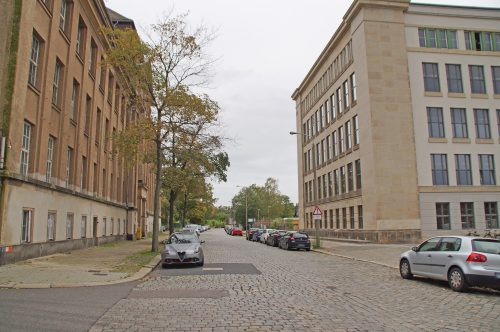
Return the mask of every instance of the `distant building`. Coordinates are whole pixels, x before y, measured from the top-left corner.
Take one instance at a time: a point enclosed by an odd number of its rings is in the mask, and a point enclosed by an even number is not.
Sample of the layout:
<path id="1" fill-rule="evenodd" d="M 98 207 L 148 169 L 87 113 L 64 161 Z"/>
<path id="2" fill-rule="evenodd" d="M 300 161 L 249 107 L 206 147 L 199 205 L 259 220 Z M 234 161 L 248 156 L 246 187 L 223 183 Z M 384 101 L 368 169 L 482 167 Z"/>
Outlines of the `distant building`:
<path id="1" fill-rule="evenodd" d="M 343 21 L 292 97 L 296 104 L 299 182 L 299 213 L 301 229 L 311 230 L 315 228 L 312 214 L 316 205 L 324 212 L 318 225 L 321 234 L 326 237 L 364 239 L 380 242 L 416 241 L 423 237 L 441 234 L 464 234 L 476 230 L 483 234 L 485 229 L 498 229 L 500 142 L 500 9 L 414 4 L 407 0 L 355 0 L 344 16 Z"/>
<path id="2" fill-rule="evenodd" d="M 154 176 L 149 166 L 139 163 L 132 168 L 126 168 L 124 161 L 113 153 L 113 136 L 129 124 L 150 111 L 130 105 L 123 93 L 125 81 L 118 70 L 100 65 L 111 42 L 105 39 L 100 29 L 104 27 L 135 28 L 132 21 L 112 11 L 108 12 L 102 0 L 38 0 L 26 1 L 15 0 L 0 2 L 3 23 L 0 28 L 0 72 L 1 138 L 0 171 L 1 181 L 0 204 L 0 245 L 12 247 L 12 252 L 3 256 L 3 263 L 124 238 L 127 233 L 130 237 L 138 231 L 144 236 L 152 229 L 153 213 Z"/>

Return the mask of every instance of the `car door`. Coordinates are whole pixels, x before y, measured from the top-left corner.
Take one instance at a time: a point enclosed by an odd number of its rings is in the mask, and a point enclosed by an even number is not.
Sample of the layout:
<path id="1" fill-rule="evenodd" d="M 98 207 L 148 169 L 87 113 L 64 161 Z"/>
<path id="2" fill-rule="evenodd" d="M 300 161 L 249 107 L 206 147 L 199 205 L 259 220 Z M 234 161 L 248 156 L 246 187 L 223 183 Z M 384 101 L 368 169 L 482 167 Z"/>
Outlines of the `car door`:
<path id="1" fill-rule="evenodd" d="M 447 273 L 450 266 L 454 258 L 459 250 L 461 245 L 461 239 L 454 237 L 444 237 L 441 241 L 439 246 L 438 251 L 432 253 L 431 262 L 432 267 L 431 270 L 432 274 L 436 277 L 445 280 L 447 279 Z"/>
<path id="2" fill-rule="evenodd" d="M 411 268 L 412 272 L 416 274 L 427 275 L 427 276 L 432 275 L 432 263 L 431 261 L 433 256 L 438 249 L 441 238 L 437 236 L 436 238 L 432 238 L 426 241 L 419 246 L 416 252 L 411 255 L 410 260 Z"/>

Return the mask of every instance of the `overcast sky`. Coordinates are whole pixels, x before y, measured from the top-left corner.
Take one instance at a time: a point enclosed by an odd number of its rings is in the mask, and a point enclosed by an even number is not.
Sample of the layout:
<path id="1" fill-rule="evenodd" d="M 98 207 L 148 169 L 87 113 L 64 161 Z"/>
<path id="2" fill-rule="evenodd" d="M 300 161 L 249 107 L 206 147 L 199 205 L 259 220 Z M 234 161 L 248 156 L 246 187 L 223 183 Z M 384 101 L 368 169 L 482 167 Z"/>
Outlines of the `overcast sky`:
<path id="1" fill-rule="evenodd" d="M 140 31 L 173 10 L 174 14 L 189 12 L 188 22 L 194 26 L 202 24 L 218 32 L 209 50 L 211 57 L 219 59 L 213 69 L 214 74 L 209 93 L 222 107 L 223 135 L 234 140 L 225 146 L 231 161 L 227 183 L 214 184 L 217 205 L 229 205 L 232 198 L 240 189 L 236 185 L 245 186 L 253 184 L 263 185 L 268 176 L 278 179 L 281 192 L 289 196 L 294 203 L 298 201 L 296 137 L 289 135 L 289 131 L 295 130 L 295 105 L 290 96 L 299 85 L 341 22 L 342 18 L 352 1 L 348 0 L 149 0 L 145 1 L 119 0 L 104 0 L 108 7 L 133 20 Z M 500 0 L 478 0 L 474 1 L 450 0 L 421 0 L 414 2 L 461 5 L 500 7 Z"/>

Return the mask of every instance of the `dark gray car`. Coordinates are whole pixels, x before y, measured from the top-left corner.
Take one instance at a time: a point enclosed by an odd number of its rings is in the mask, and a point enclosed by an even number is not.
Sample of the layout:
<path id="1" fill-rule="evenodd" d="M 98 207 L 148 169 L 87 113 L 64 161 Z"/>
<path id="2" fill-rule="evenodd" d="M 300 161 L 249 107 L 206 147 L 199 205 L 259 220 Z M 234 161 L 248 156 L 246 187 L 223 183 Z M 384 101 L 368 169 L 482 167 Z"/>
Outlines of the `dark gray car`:
<path id="1" fill-rule="evenodd" d="M 165 243 L 165 248 L 161 253 L 161 260 L 163 268 L 174 265 L 182 265 L 187 264 L 203 266 L 204 262 L 204 257 L 201 245 L 202 241 L 199 240 L 198 236 L 191 232 L 185 232 L 181 233 L 173 233 Z"/>

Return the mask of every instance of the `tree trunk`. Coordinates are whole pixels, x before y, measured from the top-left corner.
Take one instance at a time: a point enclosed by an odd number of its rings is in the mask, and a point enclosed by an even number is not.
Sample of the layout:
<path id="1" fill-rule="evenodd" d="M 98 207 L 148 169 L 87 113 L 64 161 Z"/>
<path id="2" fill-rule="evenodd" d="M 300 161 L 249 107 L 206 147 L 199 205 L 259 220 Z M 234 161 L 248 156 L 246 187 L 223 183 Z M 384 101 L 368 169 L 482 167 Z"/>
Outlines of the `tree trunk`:
<path id="1" fill-rule="evenodd" d="M 183 228 L 185 226 L 185 222 L 187 210 L 187 194 L 184 194 L 184 200 L 183 209 L 182 224 Z"/>
<path id="2" fill-rule="evenodd" d="M 171 235 L 174 231 L 174 212 L 175 202 L 177 194 L 178 193 L 172 190 L 170 191 L 169 200 L 169 231 Z"/>
<path id="3" fill-rule="evenodd" d="M 160 133 L 158 133 L 155 141 L 156 147 L 156 183 L 154 196 L 153 229 L 152 243 L 152 247 L 151 252 L 157 252 L 159 245 L 158 241 L 159 233 L 159 227 L 158 223 L 160 207 L 161 177 L 161 171 L 162 167 L 161 162 L 162 158 L 161 157 L 161 146 Z"/>

